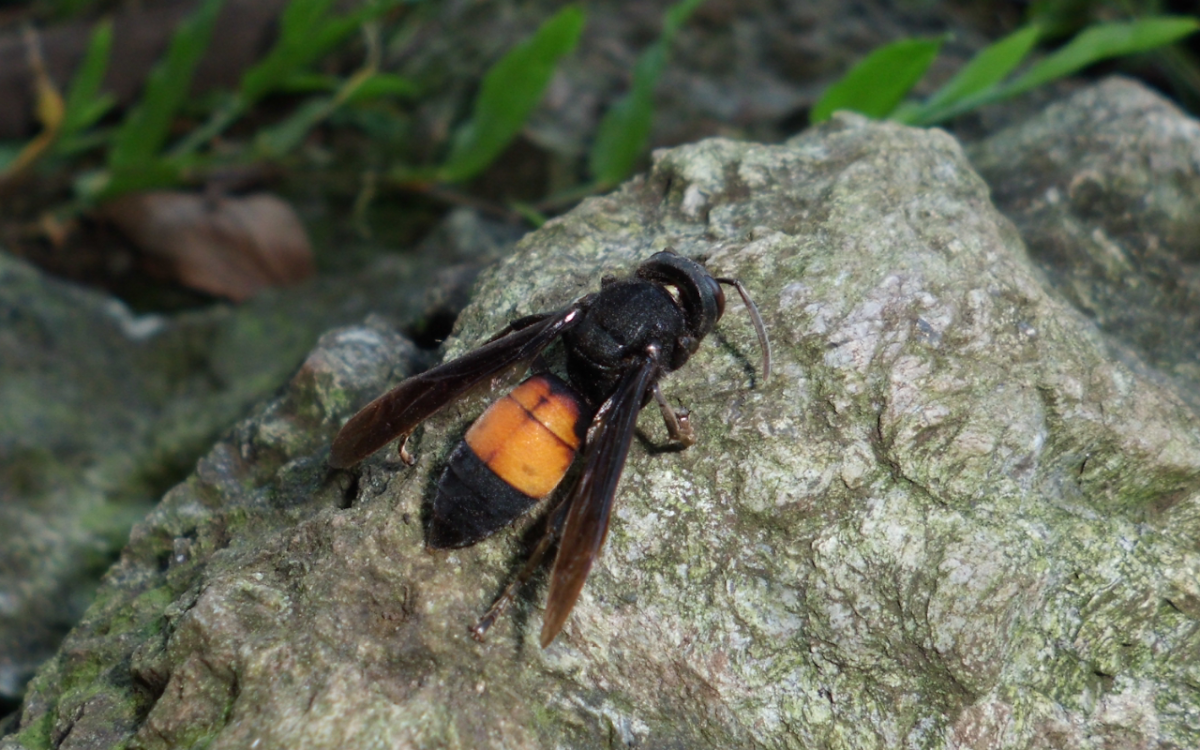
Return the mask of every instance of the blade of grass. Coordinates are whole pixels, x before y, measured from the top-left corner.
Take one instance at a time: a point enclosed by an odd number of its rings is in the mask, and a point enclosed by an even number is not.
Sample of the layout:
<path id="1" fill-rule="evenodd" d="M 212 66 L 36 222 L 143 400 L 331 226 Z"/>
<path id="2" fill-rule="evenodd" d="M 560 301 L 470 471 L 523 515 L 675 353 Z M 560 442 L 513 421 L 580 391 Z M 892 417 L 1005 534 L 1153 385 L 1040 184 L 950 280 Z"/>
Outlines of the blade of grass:
<path id="1" fill-rule="evenodd" d="M 1003 89 L 1006 96 L 1014 95 L 1076 72 L 1093 63 L 1113 57 L 1135 54 L 1166 45 L 1183 38 L 1200 29 L 1200 18 L 1160 16 L 1143 18 L 1130 22 L 1118 22 L 1099 25 L 1086 29 L 1074 38 L 1070 43 L 1032 67 L 1029 71 Z"/>
<path id="2" fill-rule="evenodd" d="M 112 25 L 110 21 L 100 21 L 93 30 L 83 59 L 67 92 L 61 138 L 65 140 L 94 124 L 114 105 L 115 99 L 111 94 L 101 94 L 100 89 L 110 58 L 112 43 Z"/>
<path id="3" fill-rule="evenodd" d="M 181 24 L 174 36 L 165 58 L 151 71 L 141 98 L 115 134 L 108 160 L 110 168 L 116 169 L 132 167 L 153 159 L 163 149 L 172 119 L 189 93 L 195 67 L 208 46 L 217 15 L 224 0 L 203 0 L 195 13 Z"/>
<path id="4" fill-rule="evenodd" d="M 604 189 L 620 182 L 632 169 L 650 134 L 653 116 L 653 88 L 667 60 L 666 48 L 655 43 L 641 55 L 635 67 L 632 87 L 629 93 L 610 107 L 599 126 L 595 142 L 589 156 L 589 169 L 599 188 Z"/>
<path id="5" fill-rule="evenodd" d="M 1057 79 L 1075 73 L 1093 63 L 1114 57 L 1148 51 L 1182 39 L 1200 29 L 1200 18 L 1160 16 L 1143 18 L 1132 22 L 1119 22 L 1104 24 L 1087 29 L 1066 45 L 1037 64 L 1024 74 L 1008 84 L 1001 84 L 965 97 L 923 119 L 920 123 L 927 125 L 946 120 L 985 105 L 1006 99 Z"/>
<path id="6" fill-rule="evenodd" d="M 535 228 L 543 226 L 549 219 L 546 215 L 540 212 L 530 204 L 518 201 L 514 201 L 508 206 L 514 211 L 523 219 Z"/>
<path id="7" fill-rule="evenodd" d="M 195 152 L 241 117 L 263 97 L 273 92 L 287 89 L 293 80 L 301 79 L 310 72 L 305 69 L 361 25 L 400 5 L 405 0 L 375 0 L 343 16 L 330 18 L 326 15 L 334 0 L 292 0 L 284 11 L 277 40 L 265 57 L 243 75 L 237 92 L 229 96 L 204 124 L 194 130 L 170 151 L 170 158 L 183 158 Z M 330 88 L 340 85 L 335 81 Z"/>
<path id="8" fill-rule="evenodd" d="M 285 81 L 299 72 L 301 60 L 305 59 L 305 46 L 319 25 L 333 0 L 292 0 L 285 8 L 280 19 L 279 32 L 274 45 L 262 59 L 243 74 L 237 92 L 230 94 L 202 125 L 191 132 L 171 150 L 169 158 L 178 159 L 192 154 L 235 122 L 260 99 L 271 91 L 281 87 Z"/>
<path id="9" fill-rule="evenodd" d="M 310 130 L 337 108 L 338 102 L 334 96 L 322 96 L 309 99 L 301 104 L 284 120 L 256 134 L 254 141 L 254 151 L 257 156 L 269 159 L 277 158 L 290 151 L 301 143 Z"/>
<path id="10" fill-rule="evenodd" d="M 998 84 L 1006 78 L 1027 56 L 1039 39 L 1041 31 L 1038 26 L 1031 24 L 990 45 L 978 53 L 949 81 L 944 85 L 927 101 L 926 108 L 939 109 Z"/>
<path id="11" fill-rule="evenodd" d="M 346 102 L 360 102 L 383 97 L 414 97 L 418 92 L 418 87 L 409 79 L 391 73 L 374 73 L 370 78 L 364 81 L 346 98 Z"/>
<path id="12" fill-rule="evenodd" d="M 560 59 L 575 50 L 585 19 L 583 11 L 577 6 L 567 6 L 544 22 L 530 39 L 516 46 L 495 63 L 485 76 L 475 102 L 471 119 L 456 131 L 449 155 L 444 163 L 436 170 L 437 179 L 449 182 L 461 181 L 472 177 L 486 167 L 516 135 L 540 100 Z"/>
<path id="13" fill-rule="evenodd" d="M 86 203 L 114 197 L 119 194 L 134 191 L 155 189 L 177 185 L 185 178 L 186 169 L 178 163 L 159 159 L 122 167 L 94 171 L 84 174 L 74 182 L 75 193 Z"/>
<path id="14" fill-rule="evenodd" d="M 291 0 L 280 19 L 279 37 L 265 57 L 243 75 L 239 89 L 240 96 L 249 106 L 270 91 L 275 89 L 286 79 L 303 67 L 303 62 L 307 56 L 305 47 L 313 38 L 333 0 Z"/>
<path id="15" fill-rule="evenodd" d="M 335 90 L 340 85 L 341 81 L 338 77 L 328 74 L 306 71 L 290 76 L 281 82 L 278 90 L 290 94 L 319 93 L 327 93 Z"/>
<path id="16" fill-rule="evenodd" d="M 255 139 L 255 150 L 258 155 L 267 158 L 276 158 L 296 148 L 311 129 L 328 117 L 346 102 L 356 97 L 361 89 L 369 84 L 378 74 L 369 68 L 365 68 L 348 78 L 333 96 L 314 97 L 297 108 L 290 116 L 280 123 L 259 133 Z"/>
<path id="17" fill-rule="evenodd" d="M 629 175 L 649 138 L 653 117 L 653 92 L 667 61 L 670 46 L 678 30 L 704 0 L 683 0 L 666 11 L 662 35 L 640 55 L 635 67 L 631 90 L 608 110 L 599 126 L 595 142 L 589 156 L 590 173 L 600 189 L 615 185 Z"/>
<path id="18" fill-rule="evenodd" d="M 284 86 L 287 81 L 328 53 L 348 35 L 365 23 L 400 5 L 404 0 L 376 0 L 342 16 L 329 17 L 327 14 L 333 0 L 291 0 L 281 19 L 279 39 L 265 57 L 242 77 L 239 93 L 249 107 L 263 96 Z"/>
<path id="19" fill-rule="evenodd" d="M 874 51 L 849 71 L 842 79 L 830 86 L 810 112 L 810 121 L 814 124 L 828 119 L 838 109 L 853 110 L 873 118 L 882 118 L 891 114 L 904 97 L 920 80 L 937 55 L 944 41 L 944 37 L 933 39 L 906 39 L 891 43 Z"/>

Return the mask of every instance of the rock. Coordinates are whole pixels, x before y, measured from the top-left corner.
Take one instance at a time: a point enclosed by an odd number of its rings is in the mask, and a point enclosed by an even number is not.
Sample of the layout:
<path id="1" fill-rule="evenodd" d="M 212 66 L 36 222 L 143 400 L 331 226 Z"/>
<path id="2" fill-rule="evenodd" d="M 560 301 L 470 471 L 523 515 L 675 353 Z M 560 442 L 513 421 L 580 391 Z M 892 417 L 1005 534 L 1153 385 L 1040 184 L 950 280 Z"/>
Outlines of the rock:
<path id="1" fill-rule="evenodd" d="M 1053 285 L 1115 341 L 1173 380 L 1181 395 L 1200 408 L 1200 232 L 1200 124 L 1161 96 L 1134 81 L 1115 77 L 1083 90 L 1023 123 L 1000 132 L 970 149 L 972 162 L 992 187 L 995 204 L 1016 223 L 1033 257 L 1046 271 Z"/>
<path id="2" fill-rule="evenodd" d="M 484 275 L 474 302 L 459 319 L 448 357 L 472 348 L 513 317 L 558 307 L 667 246 L 706 259 L 711 272 L 742 278 L 764 315 L 774 343 L 775 375 L 761 383 L 754 332 L 736 300 L 689 365 L 663 382 L 667 398 L 690 407 L 700 442 L 685 453 L 655 452 L 666 434 L 652 408 L 625 471 L 607 544 L 562 635 L 544 652 L 536 646 L 544 586 L 535 586 L 481 646 L 466 631 L 520 566 L 532 519 L 469 549 L 426 553 L 420 520 L 443 461 L 467 424 L 499 390 L 469 397 L 429 420 L 410 446 L 420 460 L 406 469 L 388 448 L 348 473 L 325 468 L 329 439 L 354 408 L 413 370 L 414 349 L 384 325 L 345 328 L 325 335 L 282 395 L 226 436 L 136 530 L 89 612 L 33 683 L 18 731 L 0 747 L 266 748 L 421 747 L 986 747 L 1197 746 L 1200 730 L 1197 695 L 1200 603 L 1200 434 L 1191 408 L 1139 363 L 1111 357 L 1106 336 L 1050 287 L 950 136 L 842 116 L 777 147 L 713 139 L 657 153 L 650 173 L 547 224 Z"/>
<path id="3" fill-rule="evenodd" d="M 115 298 L 52 279 L 26 264 L 0 252 L 0 700 L 12 706 L 37 667 L 52 654 L 91 601 L 100 577 L 116 558 L 133 524 L 147 514 L 165 491 L 185 477 L 219 435 L 288 379 L 324 329 L 362 319 L 371 309 L 407 321 L 428 306 L 436 314 L 450 315 L 470 275 L 433 282 L 437 252 L 416 260 L 382 260 L 371 269 L 323 279 L 300 289 L 268 293 L 240 307 L 223 305 L 178 315 L 136 314 Z"/>

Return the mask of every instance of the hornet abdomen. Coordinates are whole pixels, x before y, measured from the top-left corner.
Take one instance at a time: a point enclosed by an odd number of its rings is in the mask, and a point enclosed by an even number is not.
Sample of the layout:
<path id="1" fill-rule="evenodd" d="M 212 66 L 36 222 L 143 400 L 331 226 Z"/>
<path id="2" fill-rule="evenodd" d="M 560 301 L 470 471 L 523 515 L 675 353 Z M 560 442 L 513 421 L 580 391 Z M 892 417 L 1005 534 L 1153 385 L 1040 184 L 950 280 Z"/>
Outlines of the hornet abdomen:
<path id="1" fill-rule="evenodd" d="M 541 374 L 528 378 L 507 395 L 496 401 L 476 420 L 451 455 L 434 500 L 429 539 L 431 548 L 467 546 L 476 542 L 512 522 L 558 486 L 581 446 L 591 416 L 581 397 L 570 386 L 552 374 Z"/>

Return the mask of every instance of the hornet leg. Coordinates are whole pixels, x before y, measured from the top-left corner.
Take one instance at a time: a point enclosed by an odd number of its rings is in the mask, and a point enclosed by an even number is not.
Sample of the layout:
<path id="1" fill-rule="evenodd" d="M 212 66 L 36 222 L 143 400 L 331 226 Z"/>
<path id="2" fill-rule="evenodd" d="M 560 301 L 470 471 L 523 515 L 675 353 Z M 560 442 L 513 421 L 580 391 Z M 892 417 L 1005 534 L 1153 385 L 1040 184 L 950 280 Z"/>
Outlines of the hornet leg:
<path id="1" fill-rule="evenodd" d="M 653 387 L 652 393 L 661 410 L 668 433 L 671 440 L 685 448 L 695 444 L 696 440 L 694 430 L 690 422 L 690 413 L 687 409 L 681 408 L 677 410 L 672 408 L 667 402 L 657 381 Z"/>

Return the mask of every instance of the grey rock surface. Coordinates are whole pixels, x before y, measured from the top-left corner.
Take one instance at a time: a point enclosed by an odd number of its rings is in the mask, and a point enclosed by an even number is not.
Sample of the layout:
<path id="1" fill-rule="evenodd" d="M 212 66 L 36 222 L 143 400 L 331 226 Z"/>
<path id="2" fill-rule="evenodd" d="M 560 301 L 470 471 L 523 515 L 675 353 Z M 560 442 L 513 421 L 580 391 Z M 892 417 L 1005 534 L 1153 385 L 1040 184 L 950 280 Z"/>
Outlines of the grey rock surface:
<path id="1" fill-rule="evenodd" d="M 1031 253 L 1059 291 L 1097 323 L 1105 333 L 1172 380 L 1194 407 L 1200 406 L 1200 124 L 1157 93 L 1132 80 L 1113 78 L 1082 90 L 1024 123 L 999 132 L 970 149 L 971 161 L 990 185 L 997 206 L 1016 223 Z"/>
<path id="2" fill-rule="evenodd" d="M 0 252 L 0 699 L 16 699 L 39 664 L 51 655 L 91 601 L 101 575 L 114 562 L 133 524 L 147 514 L 165 491 L 188 474 L 217 437 L 287 380 L 324 329 L 362 319 L 370 310 L 409 320 L 420 310 L 432 263 L 386 261 L 367 272 L 325 279 L 299 289 L 268 293 L 239 308 L 227 305 L 175 315 L 136 315 L 115 298 L 51 278 L 30 266 Z"/>
<path id="3" fill-rule="evenodd" d="M 473 395 L 429 420 L 412 445 L 420 462 L 408 470 L 384 450 L 350 473 L 325 469 L 329 438 L 354 408 L 412 370 L 412 346 L 383 325 L 327 333 L 283 394 L 219 443 L 140 525 L 83 621 L 34 681 L 18 730 L 0 748 L 142 748 L 545 747 L 1012 748 L 1189 747 L 1200 745 L 1200 430 L 1190 406 L 1134 358 L 1113 357 L 1105 334 L 1049 286 L 956 142 L 945 134 L 840 117 L 779 147 L 712 140 L 657 153 L 650 173 L 547 224 L 484 276 L 475 301 L 460 319 L 448 356 L 467 351 L 515 316 L 558 307 L 666 246 L 706 259 L 712 272 L 742 278 L 762 311 L 774 341 L 775 376 L 760 383 L 754 332 L 736 302 L 688 366 L 663 383 L 669 399 L 691 408 L 700 443 L 682 454 L 652 451 L 666 435 L 656 414 L 646 414 L 625 472 L 607 545 L 562 636 L 544 652 L 537 648 L 540 587 L 479 646 L 466 631 L 520 564 L 526 523 L 464 551 L 425 553 L 420 519 L 445 455 L 492 394 Z"/>

